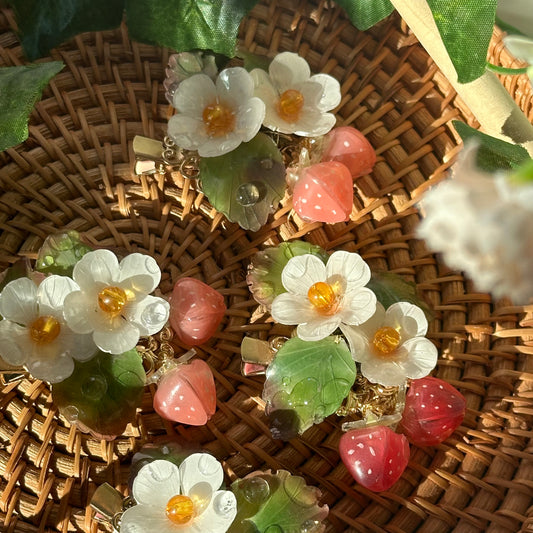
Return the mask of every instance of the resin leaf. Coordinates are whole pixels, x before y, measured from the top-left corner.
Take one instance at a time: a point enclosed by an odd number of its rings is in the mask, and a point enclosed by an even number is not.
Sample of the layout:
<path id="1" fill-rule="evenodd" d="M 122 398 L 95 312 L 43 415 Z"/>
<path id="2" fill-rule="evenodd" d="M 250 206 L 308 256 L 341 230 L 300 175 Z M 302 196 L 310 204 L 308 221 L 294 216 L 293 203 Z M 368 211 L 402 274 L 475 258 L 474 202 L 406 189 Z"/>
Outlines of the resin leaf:
<path id="1" fill-rule="evenodd" d="M 394 7 L 389 0 L 336 0 L 336 3 L 345 9 L 350 20 L 358 29 L 363 31 L 370 28 L 389 15 L 394 11 Z"/>
<path id="2" fill-rule="evenodd" d="M 0 115 L 0 151 L 22 143 L 28 138 L 28 120 L 34 105 L 41 97 L 43 90 L 50 80 L 54 76 L 63 68 L 64 63 L 57 61 L 35 65 L 31 65 L 0 68 Z"/>
<path id="3" fill-rule="evenodd" d="M 326 527 L 322 522 L 326 519 L 329 510 L 327 505 L 319 506 L 320 492 L 316 487 L 308 486 L 303 478 L 295 476 L 284 470 L 280 470 L 275 474 L 268 472 L 254 472 L 242 479 L 235 481 L 230 487 L 237 499 L 237 515 L 227 533 L 322 533 Z"/>
<path id="4" fill-rule="evenodd" d="M 47 237 L 39 251 L 35 266 L 35 270 L 48 274 L 54 274 L 66 276 L 71 276 L 75 264 L 88 252 L 93 249 L 82 242 L 79 233 L 73 230 L 55 234 Z"/>
<path id="5" fill-rule="evenodd" d="M 296 241 L 284 242 L 275 247 L 268 248 L 263 251 L 257 253 L 253 256 L 248 269 L 247 282 L 250 290 L 255 300 L 259 303 L 265 305 L 270 306 L 275 297 L 282 293 L 286 292 L 281 280 L 282 271 L 291 258 L 297 256 L 307 254 L 318 255 L 326 264 L 328 255 L 321 247 L 302 241 L 294 240 Z"/>
<path id="6" fill-rule="evenodd" d="M 356 368 L 349 349 L 344 340 L 337 336 L 331 336 L 319 341 L 307 342 L 296 337 L 289 340 L 279 349 L 272 363 L 268 366 L 262 398 L 266 401 L 265 412 L 271 418 L 271 432 L 275 438 L 287 439 L 302 433 L 314 424 L 318 423 L 338 409 L 354 383 L 356 375 Z"/>
<path id="7" fill-rule="evenodd" d="M 146 378 L 141 358 L 135 348 L 120 355 L 116 355 L 100 352 L 93 358 L 86 362 L 75 361 L 75 370 L 69 378 L 52 386 L 52 396 L 61 413 L 72 423 L 78 424 L 80 429 L 89 431 L 98 438 L 111 438 L 122 433 L 128 423 L 134 420 L 137 407 L 139 406 Z"/>
<path id="8" fill-rule="evenodd" d="M 232 222 L 237 222 L 243 229 L 257 231 L 267 220 L 268 216 L 285 194 L 285 169 L 281 153 L 272 139 L 263 133 L 259 133 L 250 142 L 241 144 L 237 149 L 218 157 L 202 157 L 200 163 L 200 173 L 202 189 L 212 205 Z"/>

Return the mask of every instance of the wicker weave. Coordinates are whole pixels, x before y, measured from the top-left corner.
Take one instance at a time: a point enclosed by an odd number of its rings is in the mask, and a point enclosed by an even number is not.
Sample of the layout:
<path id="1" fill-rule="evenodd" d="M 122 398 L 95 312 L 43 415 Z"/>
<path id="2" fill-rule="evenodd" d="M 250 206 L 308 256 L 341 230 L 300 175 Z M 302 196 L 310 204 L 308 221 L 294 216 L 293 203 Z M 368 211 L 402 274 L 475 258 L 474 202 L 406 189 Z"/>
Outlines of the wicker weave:
<path id="1" fill-rule="evenodd" d="M 419 217 L 415 204 L 428 186 L 443 179 L 458 149 L 451 119 L 474 120 L 434 64 L 395 15 L 366 33 L 356 31 L 339 8 L 325 1 L 262 1 L 245 20 L 241 29 L 242 44 L 253 52 L 273 55 L 280 50 L 296 51 L 308 60 L 313 71 L 328 72 L 341 81 L 343 97 L 338 113 L 339 123 L 354 125 L 366 134 L 379 154 L 373 174 L 356 180 L 354 206 L 350 222 L 329 226 L 303 223 L 291 213 L 289 199 L 259 232 L 249 233 L 228 222 L 179 174 L 140 178 L 132 175 L 132 138 L 137 134 L 162 139 L 168 111 L 161 82 L 170 51 L 129 41 L 125 26 L 116 31 L 85 34 L 53 51 L 52 58 L 65 61 L 66 68 L 53 79 L 31 116 L 29 141 L 0 155 L 0 268 L 6 267 L 21 255 L 33 257 L 46 236 L 64 227 L 83 232 L 95 244 L 148 253 L 155 257 L 163 270 L 161 292 L 168 295 L 179 276 L 194 276 L 223 293 L 228 309 L 221 331 L 197 352 L 214 369 L 219 409 L 205 427 L 179 426 L 163 420 L 152 409 L 153 388 L 147 388 L 136 421 L 114 442 L 100 442 L 82 433 L 58 416 L 47 385 L 31 379 L 8 385 L 0 392 L 0 521 L 7 532 L 97 531 L 87 504 L 96 487 L 106 481 L 125 493 L 130 457 L 143 443 L 174 435 L 203 446 L 222 460 L 229 480 L 257 469 L 286 469 L 319 487 L 330 510 L 327 531 L 445 533 L 511 533 L 533 531 L 533 357 L 533 307 L 517 307 L 480 293 L 458 273 L 450 271 L 413 236 Z M 272 440 L 260 402 L 262 379 L 241 377 L 239 349 L 244 334 L 265 338 L 277 332 L 265 317 L 249 322 L 256 306 L 244 281 L 249 257 L 264 245 L 301 237 L 331 250 L 342 249 L 360 252 L 374 270 L 389 270 L 415 282 L 436 313 L 428 335 L 439 348 L 440 357 L 435 374 L 459 388 L 467 400 L 468 411 L 463 425 L 444 443 L 430 450 L 412 447 L 410 464 L 399 482 L 388 492 L 374 495 L 355 483 L 339 459 L 340 420 L 334 415 L 291 442 Z M 11 11 L 0 12 L 0 65 L 24 63 Z M 532 97 L 526 76 L 506 79 L 507 88 L 532 119 Z M 512 61 L 497 35 L 491 50 L 491 62 L 510 66 Z"/>

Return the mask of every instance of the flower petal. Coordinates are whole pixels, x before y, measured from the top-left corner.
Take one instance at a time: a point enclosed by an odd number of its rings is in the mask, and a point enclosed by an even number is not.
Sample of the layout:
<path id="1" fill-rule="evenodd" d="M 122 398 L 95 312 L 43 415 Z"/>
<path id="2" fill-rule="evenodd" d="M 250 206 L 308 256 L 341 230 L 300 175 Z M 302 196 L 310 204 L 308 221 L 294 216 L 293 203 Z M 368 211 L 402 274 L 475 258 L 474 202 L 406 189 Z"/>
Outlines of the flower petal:
<path id="1" fill-rule="evenodd" d="M 329 336 L 340 326 L 341 322 L 339 314 L 327 317 L 319 317 L 307 322 L 299 324 L 297 328 L 297 334 L 300 339 L 307 341 L 317 341 Z"/>
<path id="2" fill-rule="evenodd" d="M 132 349 L 137 345 L 140 337 L 139 329 L 135 325 L 123 320 L 121 327 L 111 330 L 95 330 L 93 334 L 93 339 L 98 348 L 104 352 L 115 354 L 120 354 Z"/>
<path id="3" fill-rule="evenodd" d="M 533 40 L 525 36 L 515 35 L 507 35 L 503 40 L 505 45 L 514 56 L 525 61 L 530 64 L 533 64 Z"/>
<path id="4" fill-rule="evenodd" d="M 61 335 L 66 346 L 68 346 L 70 355 L 78 361 L 88 361 L 98 352 L 98 348 L 94 342 L 91 334 L 78 334 L 73 332 L 65 326 L 64 328 L 62 325 L 62 331 Z"/>
<path id="5" fill-rule="evenodd" d="M 180 489 L 180 480 L 181 476 L 178 468 L 174 463 L 164 460 L 155 460 L 141 468 L 138 473 L 133 482 L 132 493 L 135 500 L 138 504 L 158 507 L 165 509 L 167 503 L 173 496 L 184 493 Z"/>
<path id="6" fill-rule="evenodd" d="M 301 118 L 296 123 L 291 125 L 291 132 L 297 135 L 305 137 L 314 137 L 326 134 L 336 125 L 336 117 L 330 113 L 323 113 L 313 110 L 302 113 Z"/>
<path id="7" fill-rule="evenodd" d="M 44 315 L 59 316 L 62 320 L 63 316 L 62 310 L 65 298 L 69 294 L 75 290 L 79 290 L 79 286 L 70 278 L 64 276 L 52 275 L 45 278 L 38 287 L 37 294 L 37 298 L 39 305 L 39 314 Z"/>
<path id="8" fill-rule="evenodd" d="M 282 271 L 282 282 L 284 287 L 291 293 L 307 296 L 310 287 L 315 283 L 322 281 L 326 281 L 326 267 L 320 258 L 311 254 L 303 254 L 305 255 L 296 256 L 290 259 Z"/>
<path id="9" fill-rule="evenodd" d="M 167 501 L 163 505 L 158 506 L 146 505 L 137 505 L 129 508 L 122 514 L 120 524 L 120 533 L 175 533 L 176 529 L 174 528 L 172 523 L 167 517 L 165 511 Z M 180 529 L 181 533 L 186 533 L 191 529 Z"/>
<path id="10" fill-rule="evenodd" d="M 395 328 L 400 327 L 401 329 L 402 339 L 406 340 L 416 336 L 423 336 L 427 333 L 428 323 L 423 310 L 419 307 L 408 302 L 398 302 L 391 305 L 386 312 L 385 324 Z"/>
<path id="11" fill-rule="evenodd" d="M 29 352 L 22 347 L 20 340 L 23 337 L 28 337 L 28 333 L 27 328 L 19 325 L 14 322 L 7 320 L 0 320 L 0 337 L 1 341 L 0 354 L 0 358 L 10 365 L 17 366 L 23 365 L 27 359 Z"/>
<path id="12" fill-rule="evenodd" d="M 312 76 L 309 81 L 320 84 L 322 88 L 322 92 L 320 100 L 317 106 L 318 110 L 324 112 L 332 110 L 340 104 L 341 100 L 341 92 L 340 83 L 333 77 L 327 74 L 320 73 Z"/>
<path id="13" fill-rule="evenodd" d="M 406 374 L 405 369 L 401 361 L 395 360 L 386 360 L 373 356 L 375 357 L 370 357 L 361 363 L 361 373 L 370 381 L 374 383 L 379 383 L 384 386 L 402 386 L 406 381 Z"/>
<path id="14" fill-rule="evenodd" d="M 167 321 L 169 316 L 170 306 L 168 302 L 162 298 L 148 295 L 135 305 L 129 306 L 125 315 L 126 319 L 130 322 L 134 323 L 139 330 L 141 335 L 151 335 L 160 331 Z"/>
<path id="15" fill-rule="evenodd" d="M 205 453 L 195 453 L 186 458 L 179 467 L 182 489 L 182 494 L 188 495 L 192 487 L 198 483 L 205 482 L 209 484 L 214 492 L 219 489 L 223 481 L 223 470 L 221 464 L 212 455 Z"/>
<path id="16" fill-rule="evenodd" d="M 424 337 L 416 337 L 406 341 L 402 346 L 408 351 L 408 357 L 404 364 L 406 376 L 411 379 L 418 379 L 427 376 L 433 369 L 437 363 L 438 355 L 437 347 L 428 339 Z"/>
<path id="17" fill-rule="evenodd" d="M 345 295 L 342 310 L 339 314 L 340 314 L 343 323 L 351 325 L 358 325 L 363 323 L 370 319 L 375 313 L 377 300 L 374 292 L 367 288 L 360 288 Z"/>
<path id="18" fill-rule="evenodd" d="M 23 277 L 12 281 L 6 285 L 0 294 L 0 316 L 17 323 L 27 325 L 38 315 L 37 292 L 37 286 L 31 279 Z"/>
<path id="19" fill-rule="evenodd" d="M 357 362 L 363 362 L 373 355 L 369 351 L 369 339 L 359 329 L 359 327 L 350 326 L 343 324 L 340 327 L 342 332 L 347 339 L 353 359 Z"/>
<path id="20" fill-rule="evenodd" d="M 275 298 L 272 304 L 271 313 L 273 319 L 277 322 L 287 325 L 292 325 L 311 320 L 317 316 L 306 296 L 296 295 L 289 293 L 282 293 Z"/>
<path id="21" fill-rule="evenodd" d="M 57 383 L 62 381 L 69 377 L 74 372 L 74 363 L 72 358 L 67 352 L 58 353 L 59 346 L 50 345 L 48 346 L 41 346 L 31 354 L 25 365 L 32 376 L 38 379 L 52 383 Z"/>
<path id="22" fill-rule="evenodd" d="M 121 282 L 127 279 L 133 279 L 133 285 L 132 289 L 136 292 L 141 292 L 147 294 L 153 292 L 158 285 L 161 279 L 161 272 L 157 263 L 153 257 L 139 253 L 133 253 L 126 256 L 120 263 L 120 270 L 119 281 Z"/>
<path id="23" fill-rule="evenodd" d="M 236 132 L 232 132 L 222 137 L 208 138 L 205 142 L 198 147 L 198 154 L 203 157 L 216 157 L 223 155 L 232 151 L 242 143 L 242 139 Z"/>
<path id="24" fill-rule="evenodd" d="M 203 111 L 207 106 L 216 102 L 217 94 L 214 82 L 206 74 L 196 74 L 182 81 L 176 90 L 173 99 L 173 106 L 182 114 L 201 121 Z"/>
<path id="25" fill-rule="evenodd" d="M 292 88 L 296 85 L 302 83 L 310 78 L 310 68 L 306 60 L 297 54 L 290 52 L 284 52 L 279 54 L 274 58 L 269 67 L 269 73 L 273 83 L 281 94 L 286 90 Z"/>
<path id="26" fill-rule="evenodd" d="M 230 491 L 226 491 L 222 490 L 215 493 L 206 510 L 191 523 L 191 530 L 197 533 L 225 533 L 234 520 L 237 513 L 237 504 L 235 495 Z"/>
<path id="27" fill-rule="evenodd" d="M 249 99 L 245 104 L 239 107 L 238 114 L 236 118 L 235 132 L 241 137 L 244 142 L 250 141 L 258 132 L 264 119 L 265 113 L 265 104 L 261 99 L 253 97 Z"/>
<path id="28" fill-rule="evenodd" d="M 312 110 L 317 111 L 317 105 L 319 104 L 322 94 L 322 87 L 320 83 L 315 83 L 309 80 L 296 87 L 296 89 L 302 94 L 304 101 L 304 106 L 302 110 L 302 114 L 306 111 Z"/>
<path id="29" fill-rule="evenodd" d="M 82 290 L 90 290 L 95 284 L 95 282 L 100 282 L 106 285 L 111 285 L 118 281 L 119 269 L 118 259 L 113 252 L 103 249 L 99 249 L 87 253 L 75 264 L 73 271 L 73 279 L 79 285 Z"/>
<path id="30" fill-rule="evenodd" d="M 220 102 L 226 103 L 237 109 L 243 103 L 253 96 L 254 86 L 254 81 L 248 72 L 243 67 L 227 68 L 221 71 L 216 81 L 217 94 L 219 98 Z"/>
<path id="31" fill-rule="evenodd" d="M 205 126 L 202 120 L 184 115 L 178 114 L 170 117 L 168 124 L 168 133 L 169 135 L 179 147 L 189 150 L 197 150 L 199 146 L 200 146 L 207 141 L 208 137 Z"/>
<path id="32" fill-rule="evenodd" d="M 65 320 L 69 328 L 74 332 L 80 334 L 88 334 L 94 330 L 93 326 L 90 321 L 90 316 L 96 313 L 93 309 L 94 305 L 91 306 L 91 301 L 93 300 L 90 296 L 80 291 L 74 291 L 65 296 L 63 312 Z"/>
<path id="33" fill-rule="evenodd" d="M 342 251 L 336 251 L 329 257 L 326 268 L 327 276 L 328 280 L 340 277 L 345 281 L 345 292 L 347 293 L 359 287 L 363 287 L 369 282 L 371 275 L 370 269 L 368 265 L 359 254 Z"/>

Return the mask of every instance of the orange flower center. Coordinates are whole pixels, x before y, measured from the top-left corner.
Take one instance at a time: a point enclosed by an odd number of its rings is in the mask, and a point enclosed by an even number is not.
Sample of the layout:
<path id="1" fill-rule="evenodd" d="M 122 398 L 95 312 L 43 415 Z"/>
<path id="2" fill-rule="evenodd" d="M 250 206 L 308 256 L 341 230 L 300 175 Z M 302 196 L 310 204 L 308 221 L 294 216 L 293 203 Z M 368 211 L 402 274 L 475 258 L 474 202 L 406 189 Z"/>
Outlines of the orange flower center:
<path id="1" fill-rule="evenodd" d="M 374 348 L 379 355 L 389 355 L 396 350 L 400 343 L 400 333 L 395 329 L 388 326 L 379 328 L 375 333 L 372 343 Z"/>
<path id="2" fill-rule="evenodd" d="M 202 116 L 207 132 L 210 137 L 218 137 L 223 136 L 233 131 L 235 127 L 235 116 L 233 110 L 229 107 L 220 103 L 215 103 L 209 105 L 204 108 Z"/>
<path id="3" fill-rule="evenodd" d="M 109 286 L 101 290 L 98 295 L 98 304 L 101 310 L 113 317 L 118 316 L 126 304 L 128 299 L 125 291 L 119 287 Z"/>
<path id="4" fill-rule="evenodd" d="M 308 298 L 311 303 L 320 314 L 326 315 L 330 315 L 335 313 L 338 307 L 338 298 L 334 287 L 328 283 L 322 282 L 317 282 L 310 287 L 308 291 Z"/>
<path id="5" fill-rule="evenodd" d="M 280 117 L 287 122 L 293 123 L 299 120 L 302 109 L 304 105 L 304 98 L 301 92 L 290 88 L 281 94 L 277 107 L 277 111 Z"/>
<path id="6" fill-rule="evenodd" d="M 29 328 L 29 332 L 31 340 L 39 344 L 49 344 L 57 338 L 60 332 L 61 328 L 59 321 L 54 316 L 41 316 L 32 322 Z"/>
<path id="7" fill-rule="evenodd" d="M 173 523 L 182 525 L 187 523 L 194 517 L 194 505 L 192 499 L 187 496 L 181 495 L 174 495 L 168 502 L 166 506 L 166 515 Z"/>

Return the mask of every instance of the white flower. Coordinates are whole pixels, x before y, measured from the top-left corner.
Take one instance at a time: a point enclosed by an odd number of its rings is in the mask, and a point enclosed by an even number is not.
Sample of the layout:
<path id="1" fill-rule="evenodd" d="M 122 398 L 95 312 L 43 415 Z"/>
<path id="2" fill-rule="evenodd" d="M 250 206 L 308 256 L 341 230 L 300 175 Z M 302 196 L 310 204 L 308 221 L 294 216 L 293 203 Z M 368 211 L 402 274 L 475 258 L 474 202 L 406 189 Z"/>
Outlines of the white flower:
<path id="1" fill-rule="evenodd" d="M 404 384 L 407 378 L 414 379 L 421 378 L 429 374 L 436 364 L 438 355 L 437 350 L 433 343 L 423 336 L 427 333 L 428 322 L 421 308 L 407 302 L 398 302 L 390 306 L 386 311 L 380 303 L 377 304 L 376 312 L 372 318 L 359 326 L 346 327 L 343 331 L 349 343 L 354 360 L 361 363 L 361 372 L 369 381 L 381 384 L 385 386 L 400 386 Z"/>
<path id="2" fill-rule="evenodd" d="M 258 133 L 265 114 L 265 105 L 260 99 L 253 96 L 253 80 L 244 68 L 236 67 L 222 70 L 215 83 L 206 74 L 197 74 L 181 82 L 174 95 L 173 105 L 179 112 L 169 120 L 168 133 L 179 147 L 190 150 L 197 150 L 201 157 L 213 157 L 222 155 L 235 149 L 243 142 L 248 142 Z"/>
<path id="3" fill-rule="evenodd" d="M 235 518 L 237 511 L 235 495 L 230 491 L 218 490 L 223 482 L 223 471 L 221 465 L 214 457 L 204 453 L 196 453 L 186 458 L 179 468 L 171 462 L 163 460 L 156 460 L 142 467 L 133 482 L 132 493 L 137 505 L 126 510 L 121 518 L 120 533 L 225 533 Z"/>
<path id="4" fill-rule="evenodd" d="M 66 321 L 73 331 L 86 334 L 91 333 L 95 343 L 102 351 L 114 354 L 120 354 L 135 347 L 141 335 L 150 335 L 158 332 L 166 323 L 169 313 L 169 304 L 164 299 L 148 295 L 158 286 L 161 275 L 160 270 L 154 258 L 138 253 L 133 253 L 127 256 L 119 263 L 113 252 L 101 249 L 90 252 L 83 256 L 73 269 L 73 277 L 80 289 L 69 294 L 65 299 L 64 313 Z"/>
<path id="5" fill-rule="evenodd" d="M 519 35 L 507 35 L 503 40 L 505 45 L 514 56 L 526 62 L 530 65 L 526 72 L 533 84 L 533 39 Z"/>
<path id="6" fill-rule="evenodd" d="M 51 275 L 43 280 L 38 287 L 30 278 L 19 278 L 7 284 L 0 295 L 0 315 L 4 317 L 0 322 L 0 354 L 7 363 L 15 366 L 24 365 L 35 378 L 54 383 L 62 381 L 70 376 L 74 369 L 73 358 L 79 361 L 89 360 L 98 351 L 90 335 L 75 334 L 66 324 L 63 315 L 64 301 L 68 294 L 79 288 L 70 278 L 56 275 Z"/>
<path id="7" fill-rule="evenodd" d="M 279 295 L 273 300 L 271 312 L 273 318 L 278 322 L 289 325 L 298 324 L 297 334 L 302 340 L 315 341 L 327 337 L 339 327 L 343 330 L 346 324 L 361 324 L 373 315 L 376 307 L 376 295 L 369 289 L 364 287 L 370 279 L 370 268 L 358 254 L 341 251 L 336 251 L 329 258 L 326 266 L 316 255 L 306 254 L 291 258 L 282 271 L 282 284 L 288 292 Z"/>
<path id="8" fill-rule="evenodd" d="M 266 103 L 266 111 L 263 123 L 269 129 L 289 134 L 294 133 L 301 136 L 320 136 L 330 131 L 336 123 L 335 115 L 327 112 L 338 106 L 341 100 L 340 84 L 337 80 L 326 74 L 318 74 L 311 76 L 310 68 L 306 60 L 294 53 L 284 52 L 277 55 L 270 64 L 268 75 L 263 69 L 254 69 L 251 73 L 254 80 L 255 94 Z"/>
<path id="9" fill-rule="evenodd" d="M 442 253 L 444 260 L 450 267 L 465 271 L 479 290 L 491 292 L 497 297 L 510 296 L 516 304 L 527 302 L 533 295 L 533 186 L 516 184 L 503 174 L 492 175 L 475 168 L 475 148 L 466 148 L 454 169 L 453 179 L 447 180 L 425 194 L 421 203 L 425 216 L 418 229 L 418 236 L 424 239 L 432 250 Z"/>

